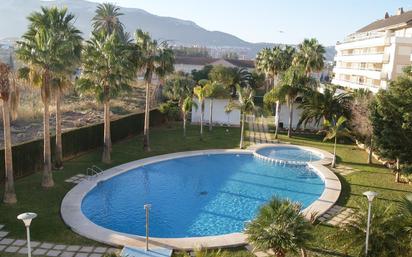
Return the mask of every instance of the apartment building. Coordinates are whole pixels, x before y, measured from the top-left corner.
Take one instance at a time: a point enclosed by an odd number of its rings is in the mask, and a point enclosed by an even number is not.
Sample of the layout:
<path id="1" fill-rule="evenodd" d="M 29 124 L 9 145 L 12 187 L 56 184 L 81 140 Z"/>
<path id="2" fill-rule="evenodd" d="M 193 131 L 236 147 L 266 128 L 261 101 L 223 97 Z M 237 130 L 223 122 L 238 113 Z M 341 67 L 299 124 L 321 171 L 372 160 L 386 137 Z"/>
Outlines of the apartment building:
<path id="1" fill-rule="evenodd" d="M 360 29 L 354 33 L 347 36 L 343 42 L 338 42 L 336 46 L 337 53 L 335 57 L 334 77 L 331 83 L 353 89 L 362 88 L 368 89 L 373 92 L 377 92 L 381 89 L 386 89 L 389 81 L 395 79 L 402 71 L 403 67 L 412 64 L 412 11 L 404 12 L 403 8 L 399 8 L 394 16 L 390 16 L 387 12 L 383 19 L 378 20 Z"/>

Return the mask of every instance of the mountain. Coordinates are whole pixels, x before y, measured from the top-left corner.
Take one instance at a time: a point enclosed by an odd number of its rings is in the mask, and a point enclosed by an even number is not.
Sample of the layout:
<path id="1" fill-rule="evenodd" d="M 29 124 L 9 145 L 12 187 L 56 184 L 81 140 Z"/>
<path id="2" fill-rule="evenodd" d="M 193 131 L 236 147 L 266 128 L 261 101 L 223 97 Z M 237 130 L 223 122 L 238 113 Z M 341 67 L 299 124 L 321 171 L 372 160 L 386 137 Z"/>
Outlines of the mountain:
<path id="1" fill-rule="evenodd" d="M 274 43 L 253 43 L 247 42 L 233 35 L 218 31 L 209 31 L 199 26 L 194 22 L 175 18 L 158 16 L 136 8 L 121 8 L 121 12 L 124 14 L 121 19 L 125 26 L 127 31 L 132 33 L 138 28 L 150 32 L 153 37 L 160 40 L 167 40 L 174 45 L 199 45 L 214 48 L 226 49 L 243 53 L 247 58 L 253 58 L 260 49 L 264 47 L 272 46 Z M 77 19 L 75 24 L 84 34 L 85 39 L 90 35 L 91 27 L 91 18 L 93 17 L 97 4 L 81 0 L 57 0 L 53 1 L 31 0 L 1 0 L 0 9 L 0 38 L 11 37 L 19 37 L 25 32 L 28 22 L 26 18 L 32 11 L 39 10 L 41 6 L 52 6 L 67 7 L 69 11 L 75 14 Z"/>

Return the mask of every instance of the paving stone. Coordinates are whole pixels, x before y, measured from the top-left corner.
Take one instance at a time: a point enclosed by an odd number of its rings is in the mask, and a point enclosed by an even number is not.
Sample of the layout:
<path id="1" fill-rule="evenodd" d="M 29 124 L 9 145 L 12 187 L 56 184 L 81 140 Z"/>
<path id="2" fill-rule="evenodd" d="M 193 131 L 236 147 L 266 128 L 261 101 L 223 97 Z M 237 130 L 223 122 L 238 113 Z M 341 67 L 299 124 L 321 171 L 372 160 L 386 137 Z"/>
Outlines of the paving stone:
<path id="1" fill-rule="evenodd" d="M 47 250 L 45 249 L 37 249 L 33 251 L 32 255 L 35 255 L 40 256 L 38 255 L 44 256 L 46 254 Z"/>
<path id="2" fill-rule="evenodd" d="M 19 247 L 14 246 L 10 246 L 4 250 L 5 252 L 14 253 L 18 251 L 19 249 Z"/>
<path id="3" fill-rule="evenodd" d="M 17 246 L 23 246 L 27 244 L 27 241 L 25 240 L 18 240 L 14 241 L 12 245 Z"/>
<path id="4" fill-rule="evenodd" d="M 18 252 L 18 253 L 23 254 L 27 254 L 28 252 L 28 248 L 26 247 L 21 248 Z M 33 253 L 33 250 L 32 251 Z"/>
<path id="5" fill-rule="evenodd" d="M 106 252 L 108 248 L 106 247 L 96 247 L 94 250 L 95 253 L 105 253 Z"/>
<path id="6" fill-rule="evenodd" d="M 108 254 L 112 253 L 116 253 L 119 252 L 119 249 L 115 248 L 109 248 L 106 253 L 110 253 Z"/>
<path id="7" fill-rule="evenodd" d="M 69 247 L 65 250 L 68 251 L 74 251 L 72 252 L 78 251 L 81 247 L 77 245 L 70 245 L 72 246 L 67 246 Z"/>
<path id="8" fill-rule="evenodd" d="M 68 246 L 60 244 L 59 245 L 55 245 L 53 249 L 56 250 L 63 250 Z"/>
<path id="9" fill-rule="evenodd" d="M 4 238 L 0 241 L 0 245 L 9 245 L 16 239 Z"/>
<path id="10" fill-rule="evenodd" d="M 84 252 L 91 253 L 93 251 L 93 247 L 89 246 L 85 246 L 83 247 L 78 251 L 80 252 Z"/>
<path id="11" fill-rule="evenodd" d="M 10 232 L 4 231 L 0 231 L 0 238 L 6 237 L 9 233 Z"/>
<path id="12" fill-rule="evenodd" d="M 61 252 L 62 251 L 55 250 L 51 250 L 47 252 L 46 255 L 46 256 L 50 256 L 54 257 L 58 256 Z"/>
<path id="13" fill-rule="evenodd" d="M 76 252 L 68 252 L 64 251 L 60 256 L 61 257 L 73 257 L 75 253 Z"/>
<path id="14" fill-rule="evenodd" d="M 38 241 L 31 241 L 31 246 L 32 248 L 37 247 L 42 243 Z"/>
<path id="15" fill-rule="evenodd" d="M 0 224 L 0 230 L 4 228 L 5 226 L 6 225 Z"/>
<path id="16" fill-rule="evenodd" d="M 320 222 L 324 222 L 326 219 L 327 218 L 321 217 L 318 219 Z"/>
<path id="17" fill-rule="evenodd" d="M 54 245 L 50 243 L 44 243 L 40 245 L 40 248 L 46 249 L 50 249 L 53 248 Z"/>
<path id="18" fill-rule="evenodd" d="M 0 245 L 0 251 L 2 251 L 8 246 L 5 245 Z"/>
<path id="19" fill-rule="evenodd" d="M 102 257 L 103 255 L 99 253 L 94 253 L 90 255 L 88 256 L 90 257 Z"/>
<path id="20" fill-rule="evenodd" d="M 78 253 L 74 256 L 77 257 L 88 257 L 89 253 Z"/>
<path id="21" fill-rule="evenodd" d="M 335 226 L 339 223 L 337 221 L 331 220 L 327 223 L 333 226 Z"/>
<path id="22" fill-rule="evenodd" d="M 326 214 L 323 215 L 323 217 L 328 218 L 332 217 L 331 216 L 331 215 L 326 213 Z"/>

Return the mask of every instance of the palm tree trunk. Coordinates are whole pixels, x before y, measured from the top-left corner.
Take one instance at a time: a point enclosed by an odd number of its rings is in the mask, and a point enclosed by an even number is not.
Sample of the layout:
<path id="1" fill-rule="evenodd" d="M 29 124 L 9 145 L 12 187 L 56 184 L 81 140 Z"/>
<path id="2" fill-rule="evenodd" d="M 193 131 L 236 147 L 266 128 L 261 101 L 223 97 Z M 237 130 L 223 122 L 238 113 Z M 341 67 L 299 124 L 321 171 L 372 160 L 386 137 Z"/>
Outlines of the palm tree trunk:
<path id="1" fill-rule="evenodd" d="M 144 131 L 143 146 L 144 151 L 150 151 L 149 136 L 149 126 L 150 116 L 149 118 L 150 112 L 150 86 L 152 77 L 150 74 L 149 77 L 146 83 L 146 94 L 145 113 Z"/>
<path id="2" fill-rule="evenodd" d="M 395 178 L 395 182 L 398 183 L 399 183 L 400 173 L 400 159 L 398 158 L 396 159 L 396 163 Z"/>
<path id="3" fill-rule="evenodd" d="M 12 157 L 12 149 L 11 134 L 10 119 L 9 100 L 3 100 L 3 115 L 4 137 L 4 142 L 5 164 L 5 182 L 4 197 L 3 202 L 7 204 L 13 204 L 17 202 L 17 198 L 15 193 L 14 184 L 13 168 Z"/>
<path id="4" fill-rule="evenodd" d="M 275 113 L 276 117 L 275 124 L 275 139 L 278 139 L 278 132 L 280 115 L 279 111 L 280 107 L 280 102 L 278 101 L 276 101 Z"/>
<path id="5" fill-rule="evenodd" d="M 370 164 L 372 164 L 372 160 L 373 146 L 373 139 L 371 136 L 370 141 L 370 143 L 368 157 L 367 163 Z"/>
<path id="6" fill-rule="evenodd" d="M 337 139 L 337 135 L 335 136 L 334 147 L 333 156 L 332 167 L 335 168 L 336 166 L 336 155 Z"/>
<path id="7" fill-rule="evenodd" d="M 243 147 L 244 141 L 244 127 L 245 117 L 245 113 L 242 113 L 241 129 L 240 145 L 240 149 L 244 148 Z"/>
<path id="8" fill-rule="evenodd" d="M 186 112 L 183 112 L 183 136 L 186 137 Z"/>
<path id="9" fill-rule="evenodd" d="M 306 249 L 302 248 L 300 249 L 301 251 L 301 257 L 307 257 L 307 254 Z"/>
<path id="10" fill-rule="evenodd" d="M 212 118 L 213 113 L 212 115 L 213 109 L 213 98 L 210 98 L 210 106 L 209 110 L 210 108 L 209 121 L 209 131 L 212 131 L 213 125 L 213 116 Z"/>
<path id="11" fill-rule="evenodd" d="M 55 99 L 56 103 L 56 133 L 55 160 L 55 168 L 57 169 L 61 169 L 63 168 L 63 164 L 62 141 L 62 135 L 61 114 L 61 107 L 60 109 L 61 101 L 60 91 L 61 90 L 57 89 Z"/>
<path id="12" fill-rule="evenodd" d="M 107 90 L 107 95 L 105 96 L 104 105 L 104 142 L 102 158 L 102 162 L 105 163 L 111 163 L 111 140 L 110 121 L 110 100 L 108 94 L 108 90 L 110 89 L 105 89 L 106 92 Z"/>
<path id="13" fill-rule="evenodd" d="M 289 111 L 289 122 L 288 137 L 291 138 L 292 134 L 292 129 L 293 113 L 293 101 L 290 101 L 289 106 L 290 110 Z"/>
<path id="14" fill-rule="evenodd" d="M 200 125 L 200 135 L 202 141 L 203 138 L 203 123 L 204 107 L 204 102 L 202 99 L 201 104 L 201 110 Z"/>
<path id="15" fill-rule="evenodd" d="M 53 187 L 54 185 L 51 168 L 52 168 L 51 159 L 51 155 L 50 134 L 50 126 L 49 121 L 50 117 L 49 108 L 49 101 L 48 96 L 44 96 L 45 100 L 44 101 L 44 113 L 43 117 L 44 133 L 43 138 L 44 136 L 44 167 L 42 179 L 42 187 L 47 188 Z"/>

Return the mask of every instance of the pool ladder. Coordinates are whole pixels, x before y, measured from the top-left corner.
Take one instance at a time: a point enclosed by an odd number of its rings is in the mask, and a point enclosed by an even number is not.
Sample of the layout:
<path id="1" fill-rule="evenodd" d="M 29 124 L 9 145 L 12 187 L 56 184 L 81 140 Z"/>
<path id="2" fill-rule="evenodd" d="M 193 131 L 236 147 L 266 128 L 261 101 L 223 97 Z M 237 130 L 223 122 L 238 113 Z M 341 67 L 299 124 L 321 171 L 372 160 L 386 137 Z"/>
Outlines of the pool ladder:
<path id="1" fill-rule="evenodd" d="M 88 168 L 87 167 L 86 174 L 88 179 L 89 179 L 99 176 L 102 172 L 103 174 L 103 170 L 97 166 L 95 165 L 92 166 Z"/>

